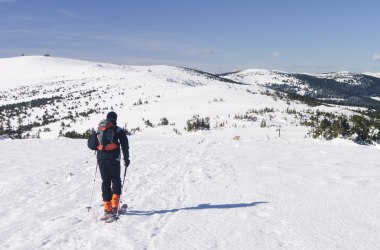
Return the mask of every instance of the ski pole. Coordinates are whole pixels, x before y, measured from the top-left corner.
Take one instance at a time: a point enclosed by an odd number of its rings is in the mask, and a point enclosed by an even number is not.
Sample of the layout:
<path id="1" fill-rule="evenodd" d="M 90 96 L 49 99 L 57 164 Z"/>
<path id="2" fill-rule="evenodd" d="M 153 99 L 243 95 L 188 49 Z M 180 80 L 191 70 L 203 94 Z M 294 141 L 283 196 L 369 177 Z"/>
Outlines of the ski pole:
<path id="1" fill-rule="evenodd" d="M 98 162 L 96 166 L 95 174 L 93 182 L 92 192 L 91 193 L 89 206 L 87 207 L 88 211 L 89 212 L 91 208 L 93 194 L 96 178 L 98 166 Z"/>
<path id="2" fill-rule="evenodd" d="M 123 178 L 122 189 L 124 186 L 124 184 L 127 170 L 127 166 L 125 165 L 124 177 Z"/>
<path id="3" fill-rule="evenodd" d="M 125 168 L 123 180 L 121 188 L 121 193 L 119 198 L 121 201 L 121 197 L 125 181 L 126 174 L 127 170 L 127 166 L 125 164 Z M 117 214 L 117 218 L 119 217 L 120 207 L 120 202 L 119 202 Z"/>

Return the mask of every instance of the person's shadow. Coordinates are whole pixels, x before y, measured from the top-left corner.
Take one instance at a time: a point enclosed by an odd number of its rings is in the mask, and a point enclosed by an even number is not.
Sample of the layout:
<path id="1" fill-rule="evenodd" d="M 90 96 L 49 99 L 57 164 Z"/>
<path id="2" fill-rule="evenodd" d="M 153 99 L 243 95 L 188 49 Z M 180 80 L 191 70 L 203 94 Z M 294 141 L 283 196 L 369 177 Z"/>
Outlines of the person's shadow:
<path id="1" fill-rule="evenodd" d="M 242 203 L 234 204 L 200 204 L 196 206 L 171 209 L 167 210 L 153 210 L 147 211 L 129 210 L 127 208 L 127 212 L 123 214 L 130 215 L 145 216 L 149 216 L 157 214 L 176 213 L 176 212 L 190 210 L 198 210 L 219 209 L 232 209 L 245 208 L 252 207 L 256 206 L 260 204 L 265 204 L 269 202 L 265 202 L 261 201 L 261 202 Z"/>

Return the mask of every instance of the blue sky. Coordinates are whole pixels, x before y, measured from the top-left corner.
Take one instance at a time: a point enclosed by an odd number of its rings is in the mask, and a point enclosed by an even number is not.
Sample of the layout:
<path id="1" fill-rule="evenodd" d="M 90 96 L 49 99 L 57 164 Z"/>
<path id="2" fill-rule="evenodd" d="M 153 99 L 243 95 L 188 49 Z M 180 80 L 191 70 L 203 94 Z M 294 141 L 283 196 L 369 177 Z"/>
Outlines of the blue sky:
<path id="1" fill-rule="evenodd" d="M 380 72 L 380 1 L 297 0 L 266 0 L 260 1 L 250 0 L 191 0 L 186 1 L 172 0 L 105 1 L 87 0 L 0 0 L 0 58 L 18 56 L 23 52 L 27 55 L 40 55 L 48 52 L 53 56 L 132 65 L 166 64 L 189 67 L 214 73 L 218 73 L 250 68 L 260 68 L 275 69 L 293 72 L 326 72 L 339 70 Z"/>

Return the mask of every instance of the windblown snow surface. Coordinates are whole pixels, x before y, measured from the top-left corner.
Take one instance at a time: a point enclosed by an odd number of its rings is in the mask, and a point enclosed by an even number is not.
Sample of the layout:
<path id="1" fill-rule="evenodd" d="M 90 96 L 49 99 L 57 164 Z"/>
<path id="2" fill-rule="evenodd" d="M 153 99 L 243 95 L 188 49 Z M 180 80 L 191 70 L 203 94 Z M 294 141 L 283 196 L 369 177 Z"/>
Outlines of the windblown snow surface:
<path id="1" fill-rule="evenodd" d="M 117 222 L 106 224 L 98 219 L 102 215 L 101 180 L 97 171 L 91 208 L 88 212 L 96 167 L 96 160 L 92 151 L 88 150 L 85 140 L 58 138 L 58 130 L 54 130 L 55 124 L 49 124 L 53 132 L 41 133 L 42 139 L 0 140 L 0 249 L 380 249 L 380 189 L 379 146 L 361 146 L 346 140 L 323 141 L 306 138 L 307 128 L 298 125 L 292 116 L 282 112 L 288 107 L 286 102 L 260 93 L 265 91 L 265 87 L 230 85 L 225 83 L 191 79 L 186 82 L 204 82 L 200 85 L 167 83 L 168 75 L 178 83 L 185 75 L 175 75 L 177 71 L 161 65 L 153 68 L 154 77 L 144 68 L 143 74 L 127 67 L 111 65 L 113 78 L 119 77 L 117 71 L 135 77 L 133 81 L 124 82 L 134 102 L 142 95 L 133 94 L 134 82 L 142 86 L 145 96 L 163 95 L 159 101 L 136 107 L 126 105 L 125 109 L 118 109 L 121 123 L 131 120 L 134 128 L 143 117 L 157 120 L 165 114 L 175 125 L 147 128 L 129 137 L 131 161 L 122 195 L 122 202 L 128 204 L 128 210 Z M 212 123 L 226 121 L 227 125 L 207 131 L 187 132 L 183 130 L 187 119 L 196 113 L 211 117 Z M 234 120 L 233 115 L 239 112 L 243 115 L 249 108 L 274 108 L 275 112 L 261 116 L 257 122 Z M 101 115 L 98 114 L 71 124 L 72 128 L 84 129 L 97 122 Z M 66 66 L 58 71 L 67 78 L 74 79 L 76 75 L 71 76 Z M 294 102 L 290 107 L 300 110 L 306 108 L 304 104 Z M 260 122 L 264 117 L 269 125 L 261 129 Z M 344 112 L 340 107 L 324 107 L 326 109 Z M 281 138 L 276 129 L 281 124 Z M 164 75 L 165 82 L 156 78 Z M 173 128 L 177 128 L 181 134 L 174 133 Z M 38 75 L 34 79 L 47 79 Z M 154 81 L 160 82 L 154 89 Z M 103 75 L 109 71 L 102 69 Z"/>
<path id="2" fill-rule="evenodd" d="M 92 210 L 87 213 L 96 163 L 93 154 L 87 150 L 84 140 L 63 139 L 51 140 L 2 141 L 1 150 L 0 223 L 1 249 L 272 249 L 378 249 L 380 228 L 379 212 L 380 202 L 380 174 L 378 164 L 379 148 L 359 146 L 340 141 L 330 143 L 284 137 L 278 138 L 274 133 L 264 137 L 262 129 L 226 129 L 222 131 L 192 133 L 184 136 L 175 136 L 158 129 L 144 134 L 130 137 L 132 162 L 128 171 L 122 200 L 130 206 L 128 212 L 115 223 L 106 224 L 98 220 L 102 210 L 99 174 L 96 180 Z M 238 133 L 241 137 L 240 141 L 231 140 Z"/>

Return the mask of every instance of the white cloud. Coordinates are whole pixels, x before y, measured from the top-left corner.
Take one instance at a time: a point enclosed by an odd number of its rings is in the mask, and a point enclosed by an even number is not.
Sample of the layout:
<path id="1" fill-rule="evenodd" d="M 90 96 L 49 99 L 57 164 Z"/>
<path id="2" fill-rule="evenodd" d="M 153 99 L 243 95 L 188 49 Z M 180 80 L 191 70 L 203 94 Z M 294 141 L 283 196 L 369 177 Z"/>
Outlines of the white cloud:
<path id="1" fill-rule="evenodd" d="M 372 57 L 372 61 L 380 61 L 380 54 L 374 54 Z"/>
<path id="2" fill-rule="evenodd" d="M 273 51 L 272 53 L 272 57 L 277 57 L 281 56 L 280 52 L 276 51 Z"/>
<path id="3" fill-rule="evenodd" d="M 202 54 L 214 54 L 215 52 L 216 51 L 210 48 L 201 48 L 200 50 L 199 48 L 199 52 Z"/>

